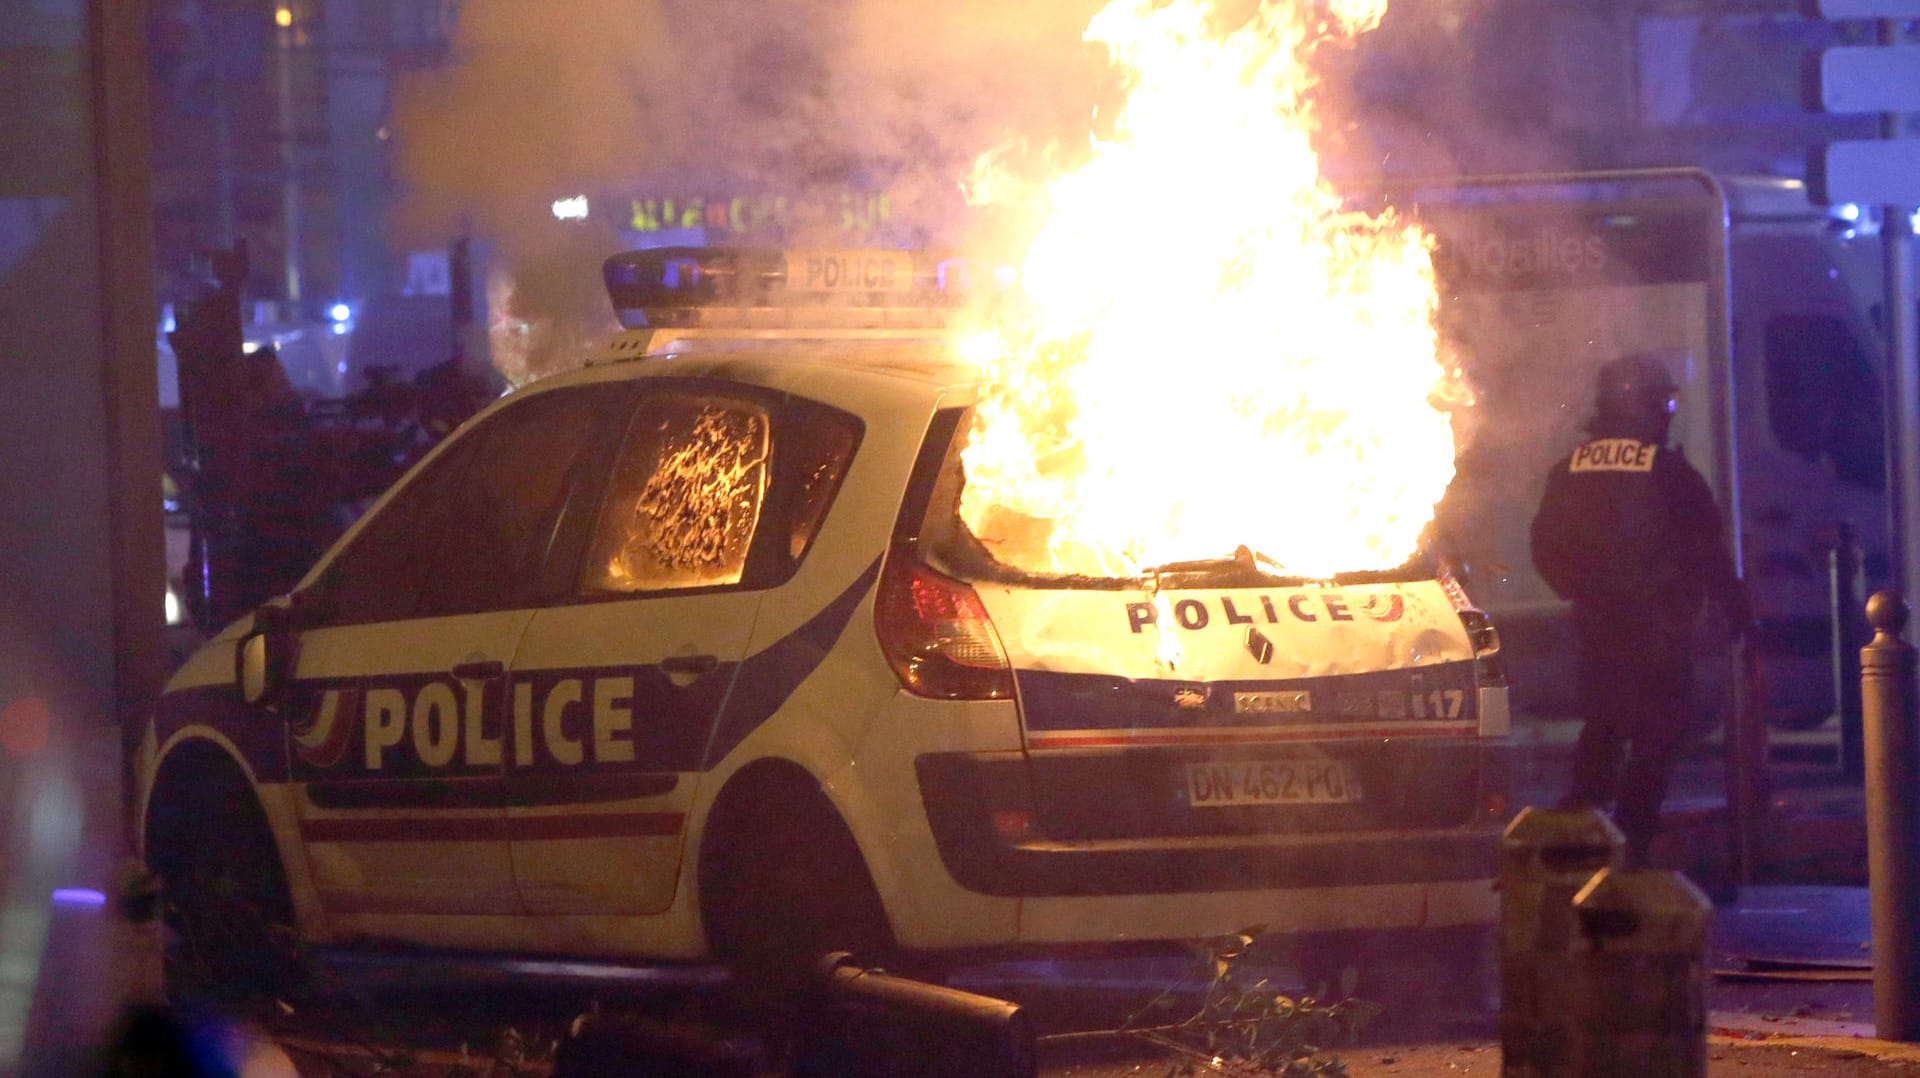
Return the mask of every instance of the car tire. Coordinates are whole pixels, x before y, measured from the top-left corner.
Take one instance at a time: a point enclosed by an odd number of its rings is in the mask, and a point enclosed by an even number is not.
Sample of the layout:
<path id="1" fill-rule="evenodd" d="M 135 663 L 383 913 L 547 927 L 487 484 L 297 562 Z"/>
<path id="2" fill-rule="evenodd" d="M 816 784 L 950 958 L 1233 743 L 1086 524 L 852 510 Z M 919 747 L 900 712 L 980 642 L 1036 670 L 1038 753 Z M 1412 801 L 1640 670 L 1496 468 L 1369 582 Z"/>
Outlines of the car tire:
<path id="1" fill-rule="evenodd" d="M 822 954 L 845 950 L 863 961 L 874 962 L 894 949 L 883 906 L 858 847 L 843 821 L 810 778 L 782 774 L 781 778 L 752 780 L 723 792 L 710 817 L 701 846 L 699 873 L 702 912 L 712 953 L 749 977 L 786 980 L 805 976 Z"/>
<path id="2" fill-rule="evenodd" d="M 149 825 L 148 866 L 162 881 L 162 913 L 167 935 L 164 958 L 165 988 L 171 1002 L 191 1004 L 243 1004 L 278 995 L 297 985 L 299 970 L 291 900 L 283 868 L 262 808 L 238 775 L 194 785 L 183 782 L 156 787 L 155 803 L 166 806 Z"/>

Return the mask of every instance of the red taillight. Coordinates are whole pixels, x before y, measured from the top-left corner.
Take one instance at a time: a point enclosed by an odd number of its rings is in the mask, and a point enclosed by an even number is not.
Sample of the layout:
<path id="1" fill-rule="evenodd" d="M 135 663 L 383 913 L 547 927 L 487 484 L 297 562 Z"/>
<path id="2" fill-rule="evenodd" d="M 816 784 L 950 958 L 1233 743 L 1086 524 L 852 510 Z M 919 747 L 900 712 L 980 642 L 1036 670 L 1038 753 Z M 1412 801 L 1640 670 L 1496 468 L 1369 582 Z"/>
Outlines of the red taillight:
<path id="1" fill-rule="evenodd" d="M 902 685 L 917 696 L 948 699 L 996 699 L 1012 697 L 1013 688 L 1011 668 L 983 604 L 970 586 L 936 571 L 901 551 L 889 557 L 876 602 L 875 619 L 879 642 Z"/>
<path id="2" fill-rule="evenodd" d="M 1034 830 L 1032 817 L 1028 812 L 1016 810 L 999 810 L 991 813 L 991 822 L 994 833 L 1001 838 L 1017 840 L 1031 836 Z"/>

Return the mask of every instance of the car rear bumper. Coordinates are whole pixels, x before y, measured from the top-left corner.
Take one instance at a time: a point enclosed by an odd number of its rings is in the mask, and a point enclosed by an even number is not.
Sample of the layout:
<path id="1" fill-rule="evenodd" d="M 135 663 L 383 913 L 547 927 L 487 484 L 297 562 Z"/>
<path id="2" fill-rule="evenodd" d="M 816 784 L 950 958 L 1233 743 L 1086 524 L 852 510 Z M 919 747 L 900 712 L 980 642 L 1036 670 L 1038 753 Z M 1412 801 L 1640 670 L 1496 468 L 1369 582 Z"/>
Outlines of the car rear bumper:
<path id="1" fill-rule="evenodd" d="M 1490 880 L 1497 872 L 1500 833 L 1505 824 L 1504 773 L 1477 741 L 1444 744 L 1401 743 L 1389 751 L 1373 745 L 1351 747 L 1371 776 L 1400 775 L 1446 788 L 1429 791 L 1381 788 L 1374 806 L 1345 808 L 1310 806 L 1269 811 L 1191 809 L 1175 781 L 1184 756 L 1128 752 L 1066 760 L 1060 764 L 1019 753 L 935 753 L 916 759 L 922 799 L 942 862 L 958 884 L 977 893 L 1028 898 L 1196 894 L 1229 891 L 1388 887 Z M 1048 812 L 1047 805 L 1066 801 L 1094 807 Z M 1061 790 L 1062 782 L 1079 786 L 1078 794 Z"/>

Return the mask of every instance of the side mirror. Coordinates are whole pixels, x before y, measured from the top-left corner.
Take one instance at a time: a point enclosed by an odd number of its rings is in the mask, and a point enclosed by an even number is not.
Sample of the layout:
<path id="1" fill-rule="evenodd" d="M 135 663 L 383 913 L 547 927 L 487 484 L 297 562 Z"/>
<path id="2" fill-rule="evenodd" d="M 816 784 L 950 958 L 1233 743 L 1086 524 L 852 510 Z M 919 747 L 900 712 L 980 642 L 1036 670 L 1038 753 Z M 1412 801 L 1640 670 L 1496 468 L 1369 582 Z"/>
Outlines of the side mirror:
<path id="1" fill-rule="evenodd" d="M 251 706 L 268 706 L 278 701 L 290 681 L 293 631 L 291 618 L 285 606 L 267 605 L 256 610 L 251 628 L 235 649 L 235 680 L 244 701 Z"/>

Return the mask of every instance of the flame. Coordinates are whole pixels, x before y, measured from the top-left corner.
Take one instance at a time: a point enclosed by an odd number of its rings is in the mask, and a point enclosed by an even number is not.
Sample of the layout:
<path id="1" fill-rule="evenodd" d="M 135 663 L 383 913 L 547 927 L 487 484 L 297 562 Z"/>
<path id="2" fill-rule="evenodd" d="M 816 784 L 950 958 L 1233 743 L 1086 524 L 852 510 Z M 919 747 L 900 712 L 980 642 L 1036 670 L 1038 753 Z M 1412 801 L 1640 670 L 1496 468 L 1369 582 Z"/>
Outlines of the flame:
<path id="1" fill-rule="evenodd" d="M 1322 579 L 1343 571 L 1399 565 L 1412 555 L 1454 470 L 1453 427 L 1441 406 L 1455 377 L 1439 359 L 1429 237 L 1399 217 L 1350 211 L 1323 180 L 1310 139 L 1313 48 L 1371 28 L 1384 13 L 1385 0 L 1337 0 L 1315 16 L 1307 4 L 1264 0 L 1244 22 L 1228 27 L 1208 0 L 1114 0 L 1087 26 L 1087 39 L 1104 44 L 1127 80 L 1129 95 L 1109 134 L 1092 138 L 1085 164 L 1045 186 L 1045 219 L 1027 250 L 1022 274 L 1030 311 L 998 316 L 962 349 L 986 357 L 988 381 L 964 458 L 967 477 L 961 517 L 1001 560 L 1031 571 L 1125 575 L 1174 560 L 1227 556 L 1246 544 L 1280 572 Z M 1153 207 L 1184 204 L 1204 184 L 1222 211 L 1166 228 L 1139 219 Z M 968 191 L 1004 192 L 999 158 L 985 158 Z"/>
<path id="2" fill-rule="evenodd" d="M 1163 592 L 1156 591 L 1152 600 L 1156 615 L 1155 630 L 1158 634 L 1156 653 L 1157 660 L 1170 670 L 1177 670 L 1184 657 L 1184 650 L 1177 633 L 1170 631 L 1170 627 L 1176 624 L 1175 613 L 1170 598 Z"/>

